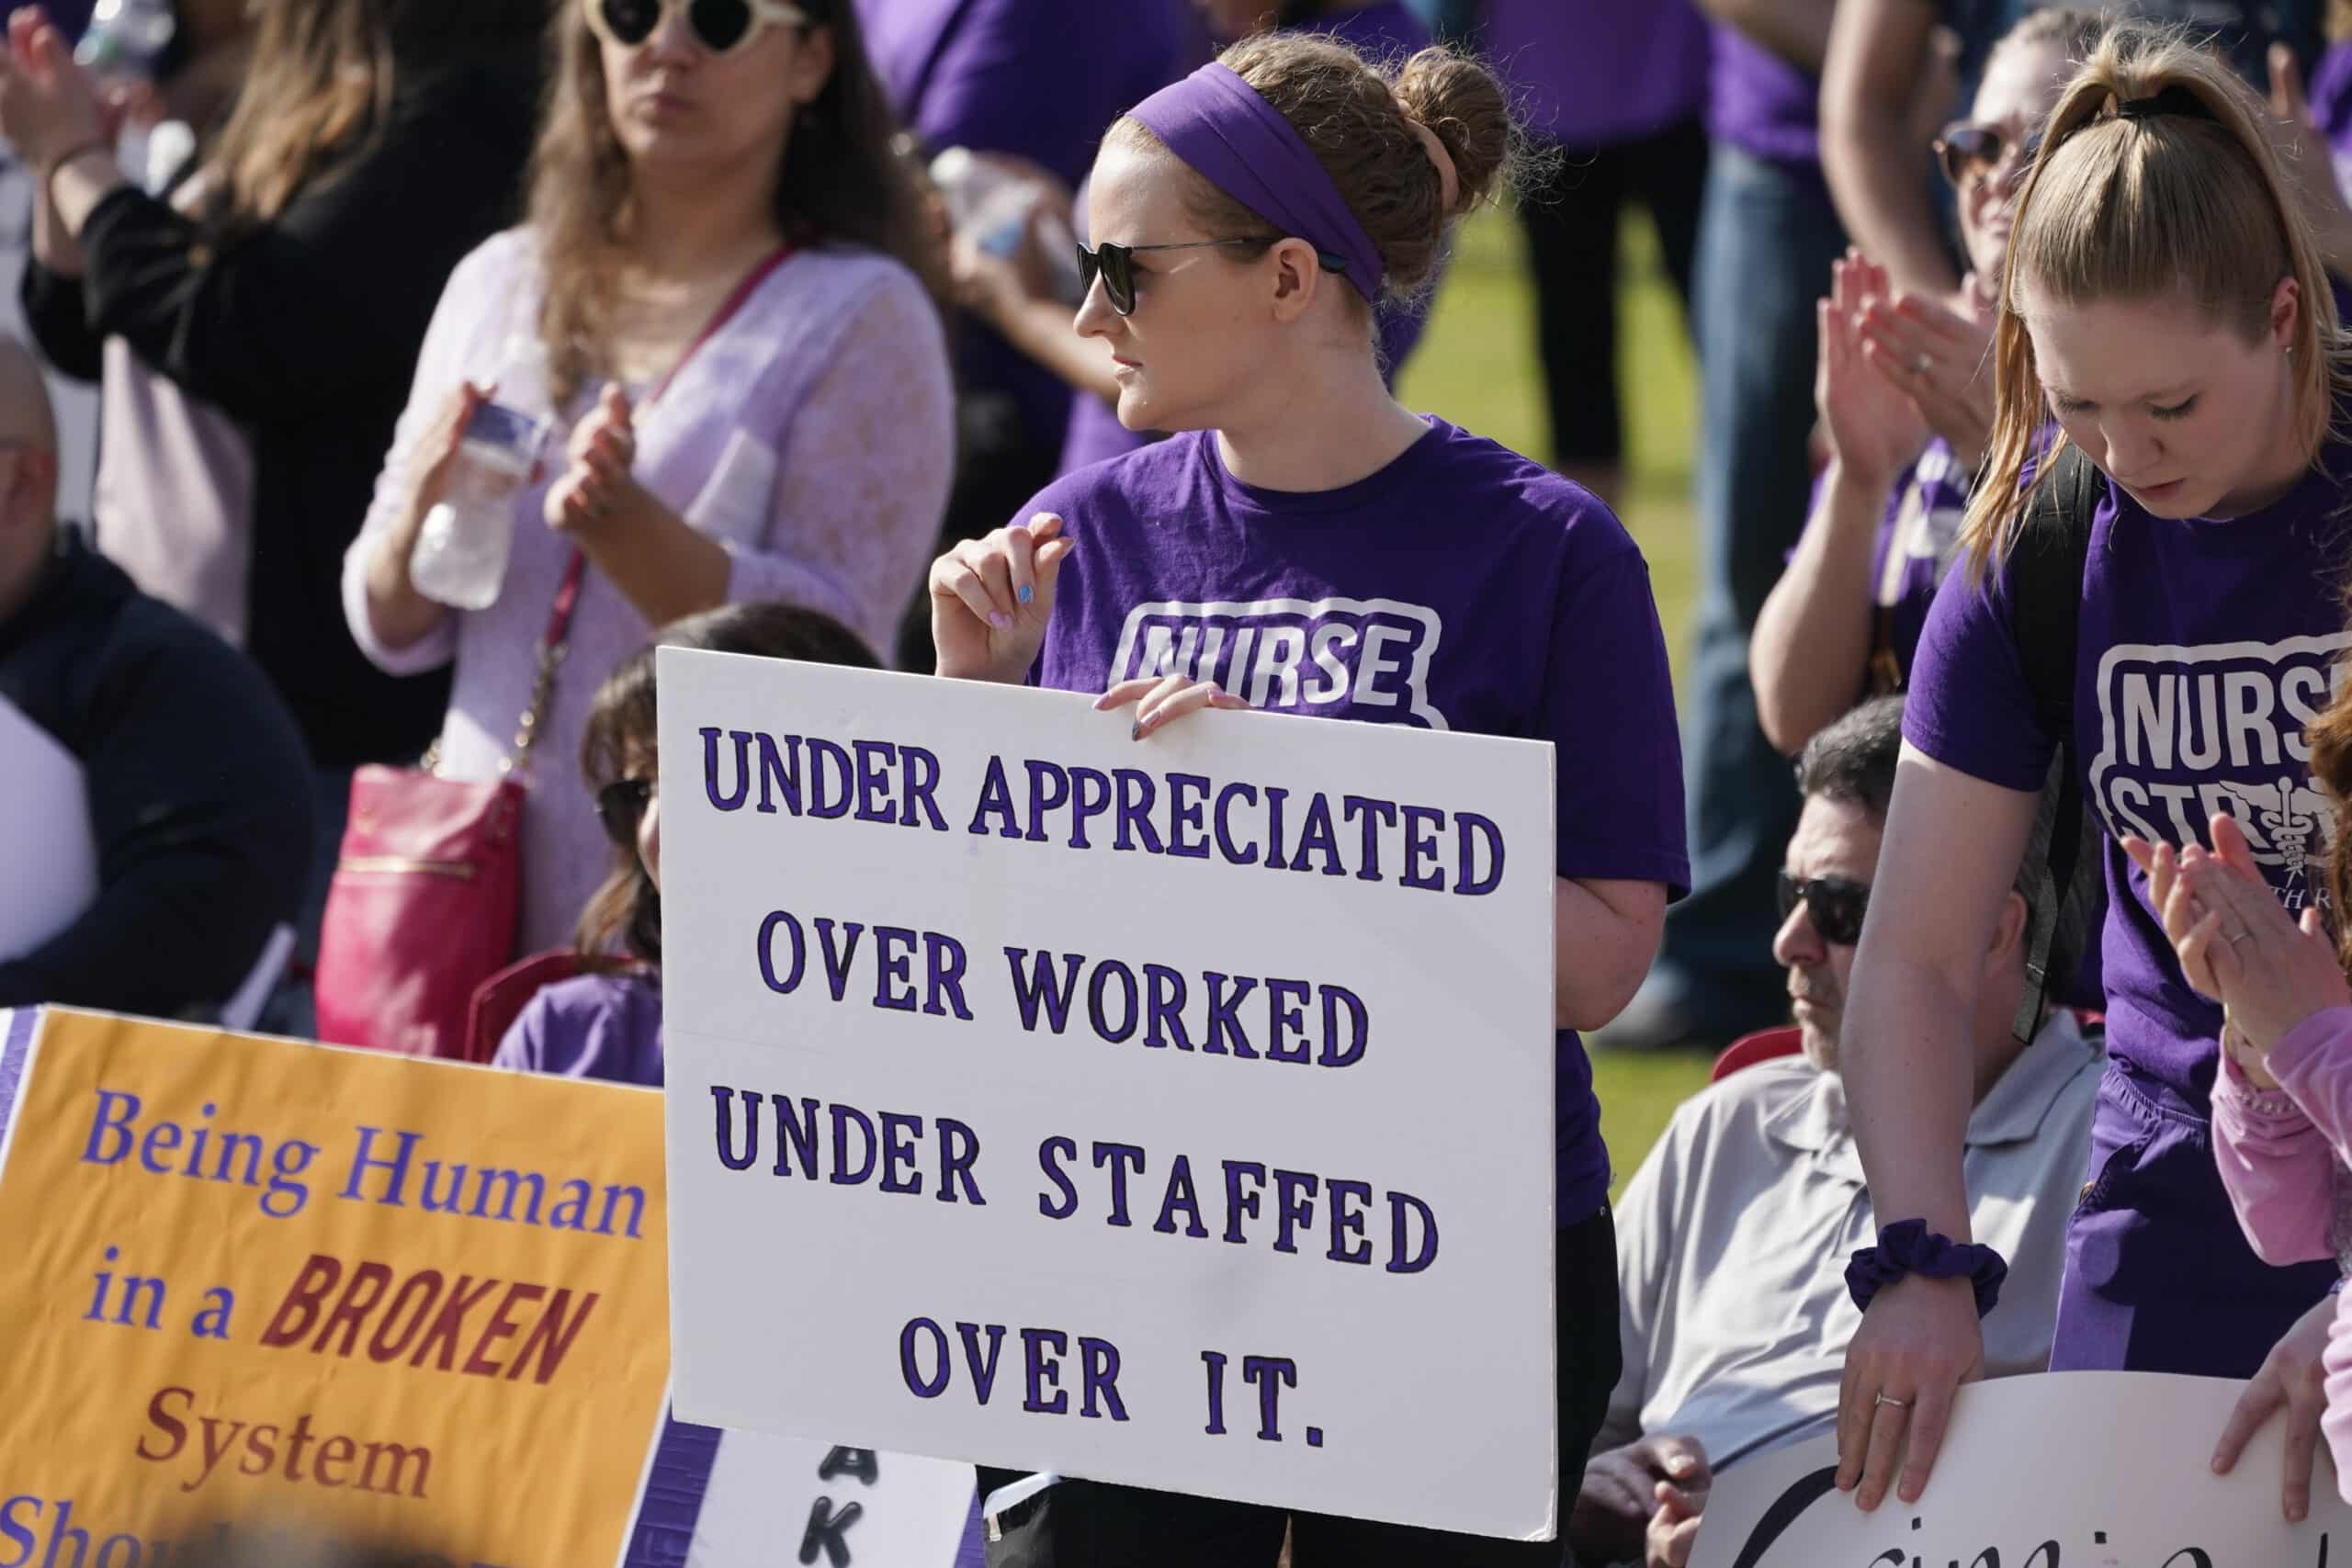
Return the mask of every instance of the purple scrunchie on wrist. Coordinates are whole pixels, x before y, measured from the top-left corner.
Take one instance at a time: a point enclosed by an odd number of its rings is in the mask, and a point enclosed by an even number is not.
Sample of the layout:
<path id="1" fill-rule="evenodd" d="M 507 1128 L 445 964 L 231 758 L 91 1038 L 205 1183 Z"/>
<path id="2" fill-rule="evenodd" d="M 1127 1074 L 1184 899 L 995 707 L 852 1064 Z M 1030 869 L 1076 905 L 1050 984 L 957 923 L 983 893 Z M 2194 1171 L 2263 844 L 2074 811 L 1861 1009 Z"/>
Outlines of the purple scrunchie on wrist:
<path id="1" fill-rule="evenodd" d="M 1878 1291 L 1910 1274 L 1935 1279 L 1965 1279 L 1972 1281 L 1980 1319 L 1990 1313 L 1996 1303 L 2008 1265 L 1988 1246 L 1955 1244 L 1947 1237 L 1928 1231 L 1925 1220 L 1910 1219 L 1882 1227 L 1877 1246 L 1854 1252 L 1845 1275 L 1850 1299 L 1865 1313 Z"/>

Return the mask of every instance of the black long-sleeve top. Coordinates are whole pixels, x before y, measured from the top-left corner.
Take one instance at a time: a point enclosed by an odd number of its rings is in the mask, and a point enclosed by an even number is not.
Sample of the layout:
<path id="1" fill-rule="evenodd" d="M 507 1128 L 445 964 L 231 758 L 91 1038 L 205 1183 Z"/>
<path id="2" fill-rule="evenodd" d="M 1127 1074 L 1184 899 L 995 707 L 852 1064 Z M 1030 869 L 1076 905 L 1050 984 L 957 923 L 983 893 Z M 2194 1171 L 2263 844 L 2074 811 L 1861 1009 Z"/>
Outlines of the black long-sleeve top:
<path id="1" fill-rule="evenodd" d="M 368 664 L 351 639 L 339 597 L 343 558 L 362 522 L 412 383 L 419 347 L 448 274 L 467 253 L 515 217 L 534 129 L 538 70 L 535 53 L 522 51 L 447 69 L 401 89 L 380 135 L 363 156 L 305 189 L 270 225 L 228 234 L 130 186 L 108 194 L 91 213 L 79 237 L 87 272 L 74 279 L 30 265 L 22 289 L 26 319 L 49 360 L 71 375 L 96 379 L 104 339 L 120 336 L 153 368 L 243 423 L 254 441 L 255 464 L 247 648 L 291 709 L 319 764 L 414 759 L 437 731 L 447 704 L 447 674 L 391 678 Z"/>
<path id="2" fill-rule="evenodd" d="M 54 1002 L 166 1017 L 209 1017 L 248 978 L 275 927 L 297 919 L 311 852 L 315 791 L 302 742 L 292 720 L 254 663 L 187 615 L 139 592 L 119 569 L 69 535 L 28 605 L 0 624 L 0 694 L 82 763 L 98 863 L 97 898 L 72 925 L 29 953 L 0 955 L 0 1008 Z"/>

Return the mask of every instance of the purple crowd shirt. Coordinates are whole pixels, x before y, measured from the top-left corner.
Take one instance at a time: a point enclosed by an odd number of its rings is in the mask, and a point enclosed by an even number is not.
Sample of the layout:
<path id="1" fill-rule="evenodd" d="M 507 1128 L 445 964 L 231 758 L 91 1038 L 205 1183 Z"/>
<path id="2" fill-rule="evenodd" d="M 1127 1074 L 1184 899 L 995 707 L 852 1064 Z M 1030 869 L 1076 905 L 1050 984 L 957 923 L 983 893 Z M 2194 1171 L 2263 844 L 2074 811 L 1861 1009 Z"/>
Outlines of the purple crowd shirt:
<path id="1" fill-rule="evenodd" d="M 2329 145 L 2337 188 L 2352 200 L 2352 39 L 2333 44 L 2325 51 L 2310 81 L 2308 101 L 2312 118 Z"/>
<path id="2" fill-rule="evenodd" d="M 502 1068 L 655 1088 L 664 1085 L 662 995 L 658 975 L 625 972 L 580 976 L 541 988 L 525 1007 L 498 1046 L 492 1064 Z"/>
<path id="3" fill-rule="evenodd" d="M 1311 22 L 1299 30 L 1335 36 L 1373 58 L 1407 55 L 1429 45 L 1432 37 L 1419 18 L 1398 0 L 1385 0 Z M 1092 394 L 1074 396 L 1059 470 L 1062 475 L 1146 446 L 1150 436 L 1125 429 L 1113 406 Z M 1387 307 L 1378 312 L 1377 329 L 1384 370 L 1391 383 L 1421 338 L 1429 316 L 1428 299 L 1409 308 Z M 1077 218 L 1081 238 L 1085 238 L 1084 189 L 1080 189 Z"/>
<path id="4" fill-rule="evenodd" d="M 2080 614 L 2074 738 L 2086 795 L 2112 835 L 2132 834 L 2177 846 L 2210 842 L 2209 818 L 2228 813 L 2245 828 L 2267 880 L 2290 912 L 2326 902 L 2324 868 L 2337 829 L 2335 810 L 2311 773 L 2302 729 L 2326 705 L 2348 635 L 2342 581 L 2347 539 L 2341 474 L 2352 470 L 2352 448 L 2331 444 L 2323 464 L 2272 506 L 2233 520 L 2156 520 L 2109 483 L 2097 511 Z M 1978 593 L 1956 574 L 1938 595 L 1920 642 L 1905 725 L 1907 740 L 1946 765 L 2009 789 L 2039 790 L 2056 746 L 2041 727 L 2012 634 L 2006 571 Z M 2102 941 L 2109 1056 L 2153 1094 L 2193 1115 L 2206 1115 L 2216 1070 L 2220 1010 L 2190 990 L 2148 899 L 2147 881 L 2110 839 L 2103 843 L 2110 903 Z"/>
<path id="5" fill-rule="evenodd" d="M 1706 96 L 1710 52 L 1708 26 L 1689 0 L 1485 0 L 1486 50 L 1521 96 L 1529 130 L 1571 148 L 1598 149 L 1653 134 L 1697 114 Z"/>
<path id="6" fill-rule="evenodd" d="M 1588 491 L 1499 446 L 1431 417 L 1429 433 L 1376 475 L 1329 492 L 1277 492 L 1242 483 L 1226 472 L 1214 433 L 1192 432 L 1057 481 L 1028 510 L 1059 514 L 1078 547 L 1062 565 L 1047 640 L 1033 679 L 1046 688 L 1097 694 L 1116 681 L 1170 669 L 1214 680 L 1263 710 L 1549 740 L 1558 749 L 1557 871 L 1564 877 L 1658 882 L 1678 897 L 1689 887 L 1679 752 L 1667 657 L 1644 558 L 1612 513 Z M 1557 1218 L 1569 1224 L 1600 1208 L 1610 1182 L 1589 1062 L 1574 1032 L 1557 1035 Z"/>
<path id="7" fill-rule="evenodd" d="M 1710 134 L 1719 141 L 1767 161 L 1786 165 L 1818 167 L 1818 80 L 1727 24 L 1718 24 L 1713 31 L 1707 118 Z"/>

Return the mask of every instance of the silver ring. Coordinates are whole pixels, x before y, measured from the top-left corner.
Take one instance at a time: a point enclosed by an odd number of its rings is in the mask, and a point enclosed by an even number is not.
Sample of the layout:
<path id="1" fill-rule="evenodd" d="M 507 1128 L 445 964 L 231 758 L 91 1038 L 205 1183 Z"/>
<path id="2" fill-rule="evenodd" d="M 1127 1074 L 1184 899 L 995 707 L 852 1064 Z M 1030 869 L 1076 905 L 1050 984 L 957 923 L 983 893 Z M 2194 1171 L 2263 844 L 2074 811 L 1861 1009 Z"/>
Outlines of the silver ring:
<path id="1" fill-rule="evenodd" d="M 2233 947 L 2249 939 L 2253 933 L 2246 930 L 2242 930 L 2234 934 L 2225 934 L 2225 941 Z"/>
<path id="2" fill-rule="evenodd" d="M 1929 375 L 1934 367 L 1934 362 L 1931 356 L 1926 354 L 1921 354 L 1916 358 L 1914 366 L 1916 375 L 1923 378 Z"/>
<path id="3" fill-rule="evenodd" d="M 1913 1401 L 1892 1397 L 1881 1393 L 1874 1397 L 1874 1406 L 1886 1406 L 1907 1410 L 1912 1406 Z"/>

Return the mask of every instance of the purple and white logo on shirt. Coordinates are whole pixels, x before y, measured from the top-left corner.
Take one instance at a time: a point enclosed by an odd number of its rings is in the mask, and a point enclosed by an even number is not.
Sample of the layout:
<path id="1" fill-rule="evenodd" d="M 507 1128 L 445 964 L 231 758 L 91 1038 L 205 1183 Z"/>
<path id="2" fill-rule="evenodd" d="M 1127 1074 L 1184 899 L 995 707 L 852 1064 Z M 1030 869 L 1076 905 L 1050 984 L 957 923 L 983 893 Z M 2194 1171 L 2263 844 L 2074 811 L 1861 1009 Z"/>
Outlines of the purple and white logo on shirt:
<path id="1" fill-rule="evenodd" d="M 2256 859 L 2290 909 L 2326 901 L 2322 870 L 2337 830 L 2335 810 L 2311 774 L 2304 728 L 2324 709 L 2345 677 L 2338 657 L 2352 641 L 2352 634 L 2340 633 L 2267 643 L 2242 642 L 2187 647 L 2121 644 L 2110 648 L 2100 663 L 2097 688 L 2102 743 L 2088 773 L 2092 795 L 2110 831 L 2182 846 L 2210 842 L 2206 823 L 2214 815 L 2232 815 L 2245 829 Z"/>
<path id="2" fill-rule="evenodd" d="M 1442 627 L 1434 609 L 1391 601 L 1335 599 L 1313 601 L 1273 599 L 1251 602 L 1152 603 L 1134 606 L 1126 617 L 1112 666 L 1112 682 L 1170 673 L 1208 680 L 1260 708 L 1327 716 L 1378 717 L 1373 709 L 1396 709 L 1399 720 L 1442 731 L 1451 727 L 1429 698 L 1429 670 Z"/>

